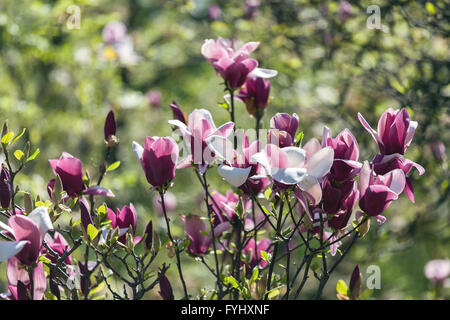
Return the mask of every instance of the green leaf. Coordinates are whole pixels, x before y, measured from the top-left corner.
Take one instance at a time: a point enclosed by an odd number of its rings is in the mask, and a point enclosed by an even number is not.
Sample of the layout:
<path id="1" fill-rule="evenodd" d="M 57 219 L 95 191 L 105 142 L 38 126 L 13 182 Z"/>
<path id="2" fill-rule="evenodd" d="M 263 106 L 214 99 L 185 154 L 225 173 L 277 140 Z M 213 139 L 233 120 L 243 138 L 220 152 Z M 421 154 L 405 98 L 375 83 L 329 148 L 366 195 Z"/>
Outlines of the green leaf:
<path id="1" fill-rule="evenodd" d="M 430 2 L 427 2 L 425 6 L 426 6 L 426 11 L 427 9 L 428 13 L 435 15 L 436 14 L 436 10 L 434 5 Z"/>
<path id="2" fill-rule="evenodd" d="M 119 161 L 117 161 L 108 166 L 108 169 L 107 167 L 106 172 L 113 171 L 117 169 L 120 165 L 121 162 Z"/>
<path id="3" fill-rule="evenodd" d="M 10 132 L 6 133 L 3 137 L 2 136 L 1 143 L 6 145 L 9 144 L 14 135 L 14 133 L 13 132 Z"/>
<path id="4" fill-rule="evenodd" d="M 267 200 L 269 200 L 270 197 L 272 193 L 272 189 L 270 187 L 268 188 L 264 191 L 264 195 Z"/>
<path id="5" fill-rule="evenodd" d="M 268 252 L 262 251 L 260 251 L 261 257 L 261 258 L 267 262 L 269 262 L 269 257 L 267 253 Z"/>
<path id="6" fill-rule="evenodd" d="M 16 150 L 15 152 L 14 150 L 14 155 L 16 159 L 20 161 L 23 158 L 24 154 L 21 150 Z"/>
<path id="7" fill-rule="evenodd" d="M 23 128 L 22 132 L 13 139 L 11 140 L 10 144 L 12 144 L 16 141 L 25 133 L 26 129 L 27 128 Z"/>
<path id="8" fill-rule="evenodd" d="M 89 224 L 87 227 L 87 233 L 90 239 L 91 240 L 95 239 L 96 235 L 97 236 L 99 232 L 92 224 Z"/>
<path id="9" fill-rule="evenodd" d="M 280 290 L 278 288 L 274 288 L 276 289 L 272 289 L 270 292 L 269 290 L 268 297 L 270 299 L 277 297 L 280 293 Z"/>
<path id="10" fill-rule="evenodd" d="M 38 147 L 35 152 L 29 157 L 28 157 L 26 161 L 29 162 L 27 161 L 31 161 L 33 160 L 39 155 L 40 151 L 40 150 Z"/>
<path id="11" fill-rule="evenodd" d="M 225 277 L 223 281 L 225 285 L 226 284 L 231 284 L 234 288 L 238 289 L 239 288 L 239 284 L 235 278 L 231 276 L 227 276 L 229 277 Z"/>
<path id="12" fill-rule="evenodd" d="M 256 266 L 253 271 L 251 278 L 249 280 L 249 285 L 251 286 L 257 279 L 259 275 L 259 270 L 258 266 Z"/>
<path id="13" fill-rule="evenodd" d="M 347 285 L 344 280 L 340 280 L 337 282 L 336 289 L 337 293 L 347 296 L 348 292 L 348 288 Z"/>

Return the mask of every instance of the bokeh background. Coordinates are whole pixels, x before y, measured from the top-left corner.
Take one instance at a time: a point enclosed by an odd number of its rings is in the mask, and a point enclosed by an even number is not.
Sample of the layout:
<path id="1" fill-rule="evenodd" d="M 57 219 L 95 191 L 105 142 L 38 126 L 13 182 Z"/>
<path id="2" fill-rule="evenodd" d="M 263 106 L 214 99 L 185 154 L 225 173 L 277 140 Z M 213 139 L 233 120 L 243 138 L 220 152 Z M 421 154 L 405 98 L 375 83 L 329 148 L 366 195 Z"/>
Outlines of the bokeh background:
<path id="1" fill-rule="evenodd" d="M 419 126 L 406 156 L 427 168 L 424 177 L 412 172 L 416 201 L 413 206 L 404 195 L 386 211 L 387 223 L 381 227 L 374 226 L 340 266 L 323 294 L 325 298 L 336 299 L 335 284 L 339 278 L 348 282 L 354 264 L 359 263 L 365 280 L 367 266 L 378 265 L 381 271 L 381 290 L 364 290 L 363 298 L 390 299 L 429 299 L 448 296 L 448 292 L 436 292 L 435 286 L 424 277 L 424 266 L 429 260 L 450 257 L 448 144 L 450 140 L 450 7 L 448 1 L 375 1 L 231 0 L 222 1 L 126 0 L 0 0 L 0 121 L 9 120 L 10 129 L 16 132 L 25 127 L 33 148 L 40 147 L 40 156 L 16 179 L 21 188 L 47 199 L 46 184 L 53 175 L 47 160 L 59 157 L 64 150 L 81 159 L 85 170 L 95 178 L 105 149 L 103 138 L 104 117 L 111 108 L 116 114 L 120 144 L 114 151 L 113 160 L 121 160 L 121 167 L 106 175 L 103 184 L 116 194 L 116 198 L 106 201 L 111 208 L 134 202 L 139 216 L 138 229 L 142 230 L 149 219 L 153 219 L 163 235 L 165 227 L 152 205 L 153 196 L 130 146 L 133 140 L 143 143 L 145 135 L 171 135 L 171 127 L 166 123 L 172 117 L 169 105 L 175 99 L 186 113 L 200 107 L 210 109 L 217 126 L 229 120 L 228 112 L 217 105 L 224 100 L 222 82 L 201 55 L 200 49 L 204 39 L 222 37 L 232 39 L 238 44 L 249 41 L 260 41 L 260 46 L 254 54 L 261 67 L 279 70 L 278 76 L 271 81 L 271 101 L 263 121 L 267 129 L 269 118 L 278 112 L 298 113 L 305 138 L 320 137 L 324 123 L 330 127 L 334 135 L 347 126 L 358 139 L 362 159 L 372 159 L 377 150 L 375 143 L 357 120 L 356 113 L 361 112 L 374 127 L 384 109 L 406 107 Z M 206 214 L 204 208 L 199 205 L 200 187 L 191 170 L 178 170 L 173 190 L 177 200 L 177 208 L 173 213 L 174 232 L 178 237 L 184 235 L 178 213 Z M 192 293 L 212 284 L 203 266 L 188 257 L 184 257 L 188 285 Z M 112 21 L 121 21 L 126 27 L 127 42 L 119 45 L 105 43 L 102 37 L 103 28 Z M 382 30 L 366 28 L 369 5 L 378 5 L 381 10 Z M 255 127 L 243 104 L 237 104 L 237 126 L 244 128 Z M 225 192 L 229 186 L 209 174 L 214 189 Z M 0 290 L 6 291 L 3 263 Z M 311 297 L 317 283 L 313 285 L 304 297 Z M 180 296 L 177 280 L 173 280 L 176 295 Z M 80 20 L 73 19 L 79 8 Z M 158 298 L 156 293 L 151 293 L 148 298 Z M 175 267 L 170 273 L 176 279 Z"/>

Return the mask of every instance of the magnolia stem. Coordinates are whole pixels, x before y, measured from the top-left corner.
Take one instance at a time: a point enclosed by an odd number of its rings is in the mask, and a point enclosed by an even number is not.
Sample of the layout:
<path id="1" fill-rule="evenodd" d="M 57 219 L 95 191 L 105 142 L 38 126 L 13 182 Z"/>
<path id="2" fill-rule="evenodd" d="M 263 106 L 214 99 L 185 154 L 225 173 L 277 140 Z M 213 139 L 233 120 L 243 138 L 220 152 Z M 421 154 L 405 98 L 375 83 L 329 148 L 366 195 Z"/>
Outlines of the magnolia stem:
<path id="1" fill-rule="evenodd" d="M 180 255 L 178 244 L 174 240 L 171 233 L 169 221 L 166 210 L 164 198 L 164 193 L 163 191 L 159 191 L 159 192 L 161 199 L 161 205 L 162 207 L 165 220 L 166 223 L 168 236 L 170 240 L 175 247 L 175 251 L 176 255 L 178 272 L 179 272 L 180 280 L 182 284 L 185 297 L 186 300 L 189 300 L 189 296 L 187 290 L 186 284 L 183 275 L 181 266 Z"/>

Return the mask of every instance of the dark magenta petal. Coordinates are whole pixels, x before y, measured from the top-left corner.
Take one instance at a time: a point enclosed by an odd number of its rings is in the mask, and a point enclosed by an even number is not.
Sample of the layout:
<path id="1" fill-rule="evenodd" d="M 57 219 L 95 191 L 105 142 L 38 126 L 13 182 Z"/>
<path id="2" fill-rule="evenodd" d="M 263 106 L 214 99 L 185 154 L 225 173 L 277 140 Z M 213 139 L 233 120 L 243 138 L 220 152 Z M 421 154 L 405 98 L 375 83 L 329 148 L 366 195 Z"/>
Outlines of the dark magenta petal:
<path id="1" fill-rule="evenodd" d="M 105 141 L 108 141 L 110 136 L 113 135 L 115 136 L 116 134 L 116 120 L 114 114 L 115 113 L 111 110 L 108 114 L 105 121 L 104 130 L 104 137 Z"/>

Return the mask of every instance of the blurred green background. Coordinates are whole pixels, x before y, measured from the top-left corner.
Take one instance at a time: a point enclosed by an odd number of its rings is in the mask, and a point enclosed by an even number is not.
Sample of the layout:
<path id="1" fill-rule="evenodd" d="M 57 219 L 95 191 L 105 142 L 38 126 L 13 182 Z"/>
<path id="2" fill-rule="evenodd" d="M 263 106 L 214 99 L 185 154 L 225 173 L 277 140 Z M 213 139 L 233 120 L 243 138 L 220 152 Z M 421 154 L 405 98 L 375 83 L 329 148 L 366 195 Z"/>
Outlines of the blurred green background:
<path id="1" fill-rule="evenodd" d="M 58 0 L 1 0 L 0 5 L 0 122 L 9 119 L 10 130 L 17 132 L 25 127 L 33 148 L 40 147 L 41 155 L 16 179 L 21 188 L 47 199 L 46 184 L 53 175 L 47 159 L 58 158 L 63 150 L 81 159 L 85 168 L 95 180 L 105 147 L 103 133 L 104 118 L 111 108 L 116 114 L 120 142 L 111 159 L 122 161 L 119 169 L 106 175 L 103 184 L 116 194 L 116 198 L 106 200 L 112 208 L 134 202 L 139 216 L 138 230 L 142 230 L 151 217 L 157 223 L 159 233 L 164 234 L 164 225 L 152 206 L 153 196 L 131 148 L 133 139 L 143 144 L 145 135 L 171 135 L 171 128 L 167 121 L 172 118 L 169 104 L 175 99 L 186 114 L 198 107 L 210 109 L 217 126 L 229 120 L 228 112 L 218 106 L 224 95 L 221 80 L 201 55 L 200 49 L 204 39 L 221 36 L 238 42 L 259 41 L 260 45 L 254 56 L 263 68 L 277 69 L 279 73 L 271 82 L 271 101 L 264 118 L 265 128 L 271 116 L 278 112 L 298 113 L 305 138 L 321 137 L 323 124 L 329 126 L 335 135 L 347 126 L 357 138 L 361 153 L 360 160 L 371 160 L 377 150 L 376 144 L 359 123 L 355 114 L 360 111 L 373 126 L 385 108 L 407 107 L 419 126 L 406 156 L 427 168 L 424 177 L 412 172 L 416 201 L 413 206 L 404 195 L 386 211 L 387 223 L 381 227 L 374 226 L 341 265 L 324 292 L 324 298 L 336 299 L 335 285 L 338 279 L 348 280 L 355 263 L 360 264 L 364 280 L 368 265 L 379 265 L 381 272 L 381 290 L 366 290 L 365 296 L 380 299 L 426 299 L 435 297 L 434 287 L 424 276 L 424 265 L 431 259 L 450 257 L 450 236 L 448 151 L 436 152 L 436 146 L 448 146 L 450 139 L 450 55 L 449 47 L 450 9 L 448 1 L 350 1 L 350 7 L 339 1 L 265 0 L 258 1 L 88 0 L 80 1 Z M 178 171 L 173 190 L 177 197 L 178 207 L 173 213 L 175 235 L 182 236 L 184 231 L 177 213 L 206 214 L 198 202 L 201 191 L 193 171 L 186 169 Z M 122 52 L 102 42 L 102 30 L 110 21 L 122 21 L 126 26 L 131 45 Z M 188 285 L 192 293 L 213 284 L 204 267 L 188 257 L 184 257 Z M 380 7 L 383 30 L 367 29 L 367 8 L 374 4 Z M 249 116 L 241 103 L 237 105 L 237 126 L 243 128 L 254 127 L 254 119 Z M 212 186 L 223 193 L 229 187 L 211 174 Z M 79 28 L 73 28 L 74 4 L 80 11 Z M 172 283 L 180 297 L 175 268 L 170 268 Z M 304 297 L 311 298 L 317 283 L 313 285 Z M 6 291 L 3 270 L 0 290 Z"/>

